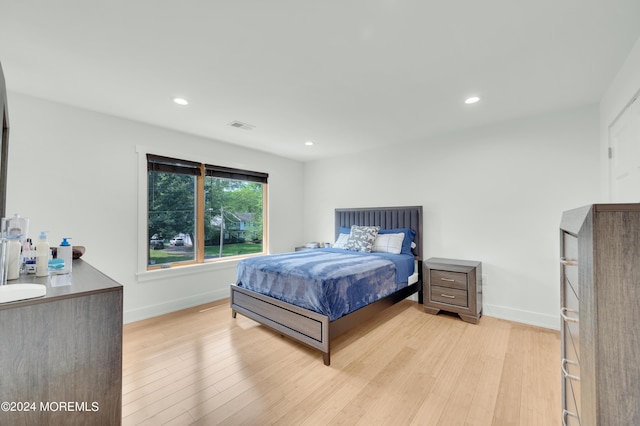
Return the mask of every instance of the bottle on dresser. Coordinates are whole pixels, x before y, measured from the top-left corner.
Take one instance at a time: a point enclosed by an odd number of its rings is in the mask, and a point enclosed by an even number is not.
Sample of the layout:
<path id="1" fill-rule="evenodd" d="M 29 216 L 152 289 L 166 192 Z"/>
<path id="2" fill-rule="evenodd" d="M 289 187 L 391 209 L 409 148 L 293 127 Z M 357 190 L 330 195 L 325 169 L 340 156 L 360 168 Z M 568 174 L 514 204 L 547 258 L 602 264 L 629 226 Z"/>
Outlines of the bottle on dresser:
<path id="1" fill-rule="evenodd" d="M 48 265 L 50 254 L 50 246 L 48 241 L 46 232 L 42 231 L 40 234 L 38 243 L 36 243 L 36 276 L 41 277 L 48 275 Z"/>
<path id="2" fill-rule="evenodd" d="M 72 247 L 68 241 L 68 240 L 72 238 L 65 237 L 57 249 L 57 258 L 64 260 L 64 266 L 60 273 L 70 273 L 72 270 L 72 262 L 73 256 L 72 251 Z"/>

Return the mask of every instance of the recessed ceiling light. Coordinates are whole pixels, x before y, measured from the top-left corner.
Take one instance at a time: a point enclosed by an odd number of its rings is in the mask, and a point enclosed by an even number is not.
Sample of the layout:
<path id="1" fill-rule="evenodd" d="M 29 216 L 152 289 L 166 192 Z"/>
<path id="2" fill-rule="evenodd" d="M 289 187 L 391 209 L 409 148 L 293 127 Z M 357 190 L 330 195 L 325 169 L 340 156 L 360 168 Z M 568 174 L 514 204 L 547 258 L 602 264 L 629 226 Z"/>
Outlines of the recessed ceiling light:
<path id="1" fill-rule="evenodd" d="M 315 144 L 311 141 L 306 141 L 305 144 L 307 146 L 312 146 Z"/>
<path id="2" fill-rule="evenodd" d="M 185 106 L 189 104 L 190 103 L 186 100 L 187 99 L 176 97 L 172 99 L 174 103 L 179 104 L 177 105 Z"/>
<path id="3" fill-rule="evenodd" d="M 470 97 L 465 100 L 465 104 L 472 104 L 476 103 L 481 99 L 477 96 L 474 96 Z"/>

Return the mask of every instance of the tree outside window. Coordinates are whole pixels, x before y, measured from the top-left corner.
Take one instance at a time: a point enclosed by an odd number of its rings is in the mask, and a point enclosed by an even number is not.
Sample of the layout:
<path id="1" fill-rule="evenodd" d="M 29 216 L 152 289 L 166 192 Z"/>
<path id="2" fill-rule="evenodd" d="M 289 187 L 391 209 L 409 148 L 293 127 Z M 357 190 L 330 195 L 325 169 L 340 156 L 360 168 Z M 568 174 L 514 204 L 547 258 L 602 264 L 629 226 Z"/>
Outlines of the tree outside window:
<path id="1" fill-rule="evenodd" d="M 148 168 L 148 221 L 149 243 L 148 269 L 214 261 L 226 258 L 265 252 L 264 237 L 265 210 L 264 205 L 267 183 L 267 174 L 227 168 L 156 156 L 148 154 L 147 158 Z"/>

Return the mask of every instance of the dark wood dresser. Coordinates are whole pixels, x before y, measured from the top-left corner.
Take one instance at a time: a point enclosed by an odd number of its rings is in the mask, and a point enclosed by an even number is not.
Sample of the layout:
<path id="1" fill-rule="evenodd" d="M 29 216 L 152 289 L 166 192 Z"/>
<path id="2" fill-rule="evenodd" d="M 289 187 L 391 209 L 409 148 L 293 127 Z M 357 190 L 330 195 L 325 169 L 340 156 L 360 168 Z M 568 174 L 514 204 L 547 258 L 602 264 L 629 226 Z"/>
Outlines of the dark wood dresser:
<path id="1" fill-rule="evenodd" d="M 595 204 L 563 212 L 560 226 L 561 280 L 561 325 L 562 419 L 564 425 L 636 425 L 640 424 L 640 310 L 640 204 Z"/>
<path id="2" fill-rule="evenodd" d="M 19 281 L 47 285 L 47 295 L 41 298 L 0 304 L 0 401 L 3 405 L 0 414 L 0 424 L 17 425 L 121 425 L 122 387 L 122 343 L 123 295 L 122 286 L 109 278 L 82 260 L 73 260 L 72 285 L 53 287 L 46 277 L 23 276 Z"/>
<path id="3" fill-rule="evenodd" d="M 432 314 L 438 314 L 440 310 L 457 313 L 464 321 L 476 324 L 481 316 L 482 310 L 482 262 L 454 259 L 430 258 L 424 262 L 424 277 L 426 284 L 423 303 L 425 312 Z"/>

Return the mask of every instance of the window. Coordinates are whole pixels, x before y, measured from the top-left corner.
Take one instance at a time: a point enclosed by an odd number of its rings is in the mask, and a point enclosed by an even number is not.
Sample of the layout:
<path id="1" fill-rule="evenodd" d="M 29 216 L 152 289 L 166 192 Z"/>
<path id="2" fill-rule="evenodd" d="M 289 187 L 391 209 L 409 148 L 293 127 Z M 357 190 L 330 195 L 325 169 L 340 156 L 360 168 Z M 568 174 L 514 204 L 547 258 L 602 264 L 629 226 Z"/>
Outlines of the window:
<path id="1" fill-rule="evenodd" d="M 268 174 L 211 165 L 147 154 L 148 204 L 148 254 L 147 269 L 216 261 L 225 258 L 266 252 L 265 243 L 265 205 Z"/>

